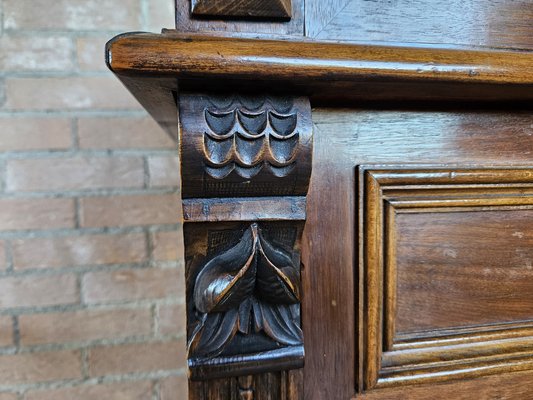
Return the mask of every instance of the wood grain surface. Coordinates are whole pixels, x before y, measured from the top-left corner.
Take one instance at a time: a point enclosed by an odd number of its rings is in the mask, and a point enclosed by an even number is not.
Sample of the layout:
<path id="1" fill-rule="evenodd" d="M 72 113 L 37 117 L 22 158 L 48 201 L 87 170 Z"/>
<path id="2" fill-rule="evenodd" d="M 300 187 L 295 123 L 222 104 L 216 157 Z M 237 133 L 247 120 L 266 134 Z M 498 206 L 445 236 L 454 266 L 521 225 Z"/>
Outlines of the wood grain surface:
<path id="1" fill-rule="evenodd" d="M 171 74 L 177 78 L 198 77 L 205 79 L 219 77 L 277 81 L 284 80 L 305 80 L 309 83 L 316 82 L 356 82 L 367 80 L 378 82 L 382 80 L 408 80 L 414 82 L 458 82 L 506 84 L 533 84 L 533 53 L 522 52 L 487 50 L 460 50 L 400 47 L 375 47 L 360 45 L 304 41 L 284 41 L 237 39 L 217 37 L 173 34 L 169 32 L 163 35 L 149 34 L 132 34 L 120 36 L 109 42 L 107 47 L 109 67 L 116 73 L 159 75 Z"/>
<path id="2" fill-rule="evenodd" d="M 355 166 L 361 164 L 441 164 L 458 166 L 479 165 L 490 167 L 496 165 L 531 165 L 533 151 L 532 130 L 533 118 L 528 110 L 503 111 L 493 110 L 438 110 L 415 111 L 408 110 L 316 109 L 313 114 L 316 147 L 313 173 L 308 201 L 308 215 L 303 244 L 303 283 L 306 293 L 313 292 L 312 302 L 303 302 L 303 321 L 306 332 L 306 346 L 313 351 L 306 351 L 304 399 L 346 398 L 393 399 L 401 398 L 423 400 L 432 392 L 439 399 L 465 399 L 477 392 L 482 400 L 495 398 L 510 399 L 514 396 L 530 398 L 526 388 L 531 381 L 531 373 L 505 374 L 466 381 L 456 380 L 452 383 L 373 390 L 357 396 L 358 390 L 362 390 L 363 374 L 363 334 L 368 329 L 363 314 L 364 287 L 362 283 L 362 249 L 357 248 L 357 237 L 364 234 L 354 229 L 356 220 L 361 220 L 353 187 L 356 181 Z M 510 251 L 518 239 L 509 235 Z M 515 386 L 500 386 L 508 378 Z M 411 327 L 417 321 L 403 321 Z M 430 241 L 426 234 L 422 240 Z"/>
<path id="3" fill-rule="evenodd" d="M 183 204 L 189 379 L 192 399 L 274 399 L 297 400 L 302 396 L 302 373 L 288 372 L 302 367 L 304 362 L 304 337 L 301 320 L 301 238 L 306 216 L 306 195 L 311 174 L 312 142 L 311 108 L 308 99 L 301 97 L 281 97 L 264 93 L 229 92 L 223 95 L 214 93 L 180 93 L 178 98 L 181 174 Z"/>
<path id="4" fill-rule="evenodd" d="M 277 11 L 278 17 L 273 19 L 267 15 L 247 17 L 243 15 L 232 16 L 224 15 L 194 15 L 191 9 L 191 0 L 176 0 L 176 31 L 189 33 L 196 32 L 207 34 L 220 34 L 238 37 L 302 37 L 304 33 L 304 16 L 305 0 L 268 0 L 264 1 L 254 0 L 236 0 L 226 1 L 200 0 L 207 6 L 202 8 L 206 11 L 210 9 L 210 13 L 221 12 L 227 13 L 231 9 L 244 13 L 249 9 L 251 3 L 255 3 L 255 14 L 259 11 L 264 14 L 266 10 L 272 10 L 271 4 L 280 4 L 275 10 L 282 10 L 288 9 L 290 3 L 290 18 L 285 15 L 280 18 Z M 283 10 L 281 14 L 287 14 Z"/>
<path id="5" fill-rule="evenodd" d="M 396 216 L 397 242 L 397 304 L 396 329 L 398 333 L 417 331 L 533 320 L 533 214 L 533 210 L 505 210 L 498 210 L 430 213 L 401 213 Z"/>
<path id="6" fill-rule="evenodd" d="M 446 380 L 529 369 L 533 366 L 532 337 L 533 320 L 530 271 L 526 268 L 531 259 L 527 256 L 515 266 L 516 258 L 500 256 L 503 247 L 514 253 L 524 252 L 524 247 L 511 235 L 516 232 L 511 213 L 519 213 L 519 220 L 524 220 L 524 211 L 533 210 L 533 168 L 508 169 L 495 166 L 473 169 L 411 165 L 407 166 L 359 166 L 360 203 L 365 217 L 359 222 L 365 235 L 358 239 L 363 242 L 365 341 L 364 385 L 367 390 L 377 387 Z M 429 216 L 434 219 L 426 224 L 432 231 L 424 229 L 423 216 Z M 420 234 L 417 241 L 408 233 L 414 231 Z M 530 235 L 529 224 L 519 225 Z M 444 248 L 444 258 L 434 256 Z M 416 327 L 421 320 L 430 325 Z M 417 329 L 422 335 L 408 335 Z M 408 253 L 408 262 L 402 259 L 402 245 L 404 257 Z M 434 317 L 439 320 L 439 324 L 431 324 Z M 401 332 L 403 337 L 399 343 L 397 336 Z M 467 326 L 474 329 L 454 329 Z"/>
<path id="7" fill-rule="evenodd" d="M 451 0 L 443 2 L 428 0 L 400 0 L 387 2 L 358 0 L 306 0 L 306 35 L 319 40 L 339 40 L 345 42 L 358 42 L 380 44 L 407 43 L 448 47 L 460 46 L 533 49 L 533 6 L 530 0 Z"/>
<path id="8" fill-rule="evenodd" d="M 163 35 L 145 34 L 130 34 L 117 37 L 107 44 L 107 57 L 108 65 L 140 102 L 172 136 L 176 138 L 175 94 L 178 90 L 178 79 L 181 90 L 221 91 L 238 88 L 250 93 L 269 92 L 284 95 L 306 95 L 317 105 L 345 105 L 357 102 L 397 101 L 406 102 L 420 101 L 449 102 L 463 101 L 478 102 L 532 101 L 533 97 L 533 54 L 529 52 L 396 47 L 373 47 L 348 44 L 239 39 L 169 33 Z"/>
<path id="9" fill-rule="evenodd" d="M 291 0 L 237 0 L 222 2 L 214 0 L 191 0 L 191 10 L 193 15 L 204 15 L 224 18 L 225 17 L 254 17 L 290 19 L 292 14 L 291 4 Z"/>

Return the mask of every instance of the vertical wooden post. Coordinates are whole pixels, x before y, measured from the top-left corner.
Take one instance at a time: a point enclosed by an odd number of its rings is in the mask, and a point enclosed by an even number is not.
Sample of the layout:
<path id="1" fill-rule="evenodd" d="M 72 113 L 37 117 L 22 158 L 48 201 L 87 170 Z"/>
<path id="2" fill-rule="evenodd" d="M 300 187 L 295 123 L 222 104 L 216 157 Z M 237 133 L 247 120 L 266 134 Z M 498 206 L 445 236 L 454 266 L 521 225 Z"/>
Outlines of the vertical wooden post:
<path id="1" fill-rule="evenodd" d="M 250 96 L 185 93 L 179 96 L 180 142 L 186 273 L 188 332 L 188 361 L 190 381 L 204 381 L 191 384 L 191 398 L 254 399 L 254 390 L 260 387 L 262 393 L 272 393 L 273 398 L 294 399 L 301 395 L 292 388 L 301 375 L 287 371 L 303 367 L 304 353 L 300 314 L 301 293 L 300 280 L 300 243 L 306 216 L 306 197 L 312 166 L 312 127 L 309 99 L 258 95 Z"/>

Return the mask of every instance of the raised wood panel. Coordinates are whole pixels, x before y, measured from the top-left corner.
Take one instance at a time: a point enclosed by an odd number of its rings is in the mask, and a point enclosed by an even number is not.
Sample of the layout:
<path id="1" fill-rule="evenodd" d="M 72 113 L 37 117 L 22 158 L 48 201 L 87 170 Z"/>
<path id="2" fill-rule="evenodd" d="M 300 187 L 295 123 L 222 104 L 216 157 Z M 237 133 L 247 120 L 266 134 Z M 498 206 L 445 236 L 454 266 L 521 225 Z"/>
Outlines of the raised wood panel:
<path id="1" fill-rule="evenodd" d="M 407 167 L 360 167 L 360 203 L 365 215 L 361 220 L 364 286 L 365 346 L 364 384 L 366 389 L 429 381 L 439 381 L 533 368 L 533 291 L 531 258 L 526 254 L 525 258 L 508 257 L 500 251 L 502 246 L 515 253 L 529 252 L 528 245 L 517 242 L 518 236 L 532 236 L 533 188 L 533 170 L 490 167 L 485 169 Z M 410 336 L 405 331 L 426 329 L 424 337 Z M 417 237 L 410 241 L 408 231 L 418 230 Z M 454 328 L 466 325 L 476 329 L 469 331 Z M 434 317 L 441 322 L 435 326 L 431 321 Z M 501 214 L 515 214 L 506 220 Z M 415 248 L 399 250 L 403 246 Z M 490 263 L 483 261 L 492 256 Z M 499 224 L 508 225 L 500 229 Z"/>
<path id="2" fill-rule="evenodd" d="M 395 321 L 396 334 L 428 330 L 533 320 L 533 210 L 517 209 L 407 213 L 398 212 L 395 218 L 396 240 L 397 301 Z"/>
<path id="3" fill-rule="evenodd" d="M 428 44 L 500 47 L 533 49 L 533 3 L 529 0 L 457 0 L 445 1 L 423 0 L 372 1 L 360 0 L 332 0 L 324 2 L 320 0 L 306 0 L 306 35 L 317 39 L 368 42 L 411 43 Z"/>
<path id="4" fill-rule="evenodd" d="M 376 109 L 372 110 L 319 108 L 313 111 L 315 149 L 313 163 L 313 171 L 308 199 L 308 215 L 302 243 L 302 282 L 305 295 L 302 305 L 302 320 L 305 332 L 306 350 L 304 399 L 309 400 L 358 398 L 377 400 L 407 399 L 411 400 L 444 399 L 470 400 L 474 391 L 480 400 L 505 399 L 531 399 L 530 388 L 533 372 L 519 372 L 438 383 L 377 388 L 361 393 L 363 378 L 363 335 L 356 335 L 357 331 L 364 332 L 364 318 L 362 269 L 362 251 L 357 246 L 357 237 L 363 235 L 355 228 L 362 217 L 357 210 L 357 196 L 354 187 L 356 181 L 355 166 L 370 163 L 392 164 L 398 166 L 406 163 L 415 164 L 450 163 L 456 165 L 533 165 L 533 117 L 530 110 L 499 111 L 483 110 L 458 111 L 441 109 L 424 111 Z M 520 330 L 529 328 L 515 326 L 515 334 L 520 335 Z M 492 332 L 493 338 L 498 337 L 499 332 Z M 320 245 L 327 239 L 329 246 Z"/>

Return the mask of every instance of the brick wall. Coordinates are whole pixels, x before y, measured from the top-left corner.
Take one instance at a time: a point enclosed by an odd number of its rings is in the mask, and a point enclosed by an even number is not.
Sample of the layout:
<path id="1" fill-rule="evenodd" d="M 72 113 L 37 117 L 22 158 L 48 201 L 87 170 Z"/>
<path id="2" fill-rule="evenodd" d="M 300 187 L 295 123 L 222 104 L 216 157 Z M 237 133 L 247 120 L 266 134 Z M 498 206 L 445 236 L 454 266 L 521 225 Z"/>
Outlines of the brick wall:
<path id="1" fill-rule="evenodd" d="M 106 40 L 123 31 L 154 31 L 173 26 L 172 0 L 0 0 L 0 400 L 49 400 L 76 399 L 165 400 L 186 398 L 184 346 L 183 266 L 180 261 L 178 186 L 176 144 L 156 126 L 132 97 L 106 69 L 103 59 L 103 48 Z"/>

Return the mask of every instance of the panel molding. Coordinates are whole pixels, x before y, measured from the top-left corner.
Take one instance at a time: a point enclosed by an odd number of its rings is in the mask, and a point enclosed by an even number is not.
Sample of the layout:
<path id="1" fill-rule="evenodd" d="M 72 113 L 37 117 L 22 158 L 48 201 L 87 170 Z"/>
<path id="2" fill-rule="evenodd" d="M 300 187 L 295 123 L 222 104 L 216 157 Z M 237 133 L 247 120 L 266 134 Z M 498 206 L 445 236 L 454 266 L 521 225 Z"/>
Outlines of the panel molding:
<path id="1" fill-rule="evenodd" d="M 367 323 L 364 350 L 364 388 L 368 389 L 408 384 L 433 382 L 505 372 L 533 369 L 533 321 L 518 321 L 514 323 L 499 323 L 476 326 L 407 333 L 397 336 L 395 332 L 397 276 L 395 261 L 396 244 L 395 218 L 402 213 L 444 213 L 466 211 L 484 212 L 489 210 L 508 211 L 533 209 L 533 168 L 461 168 L 422 166 L 391 167 L 387 166 L 360 166 L 359 174 L 360 207 L 364 210 L 360 223 L 364 238 L 362 243 L 365 299 L 363 307 Z"/>

